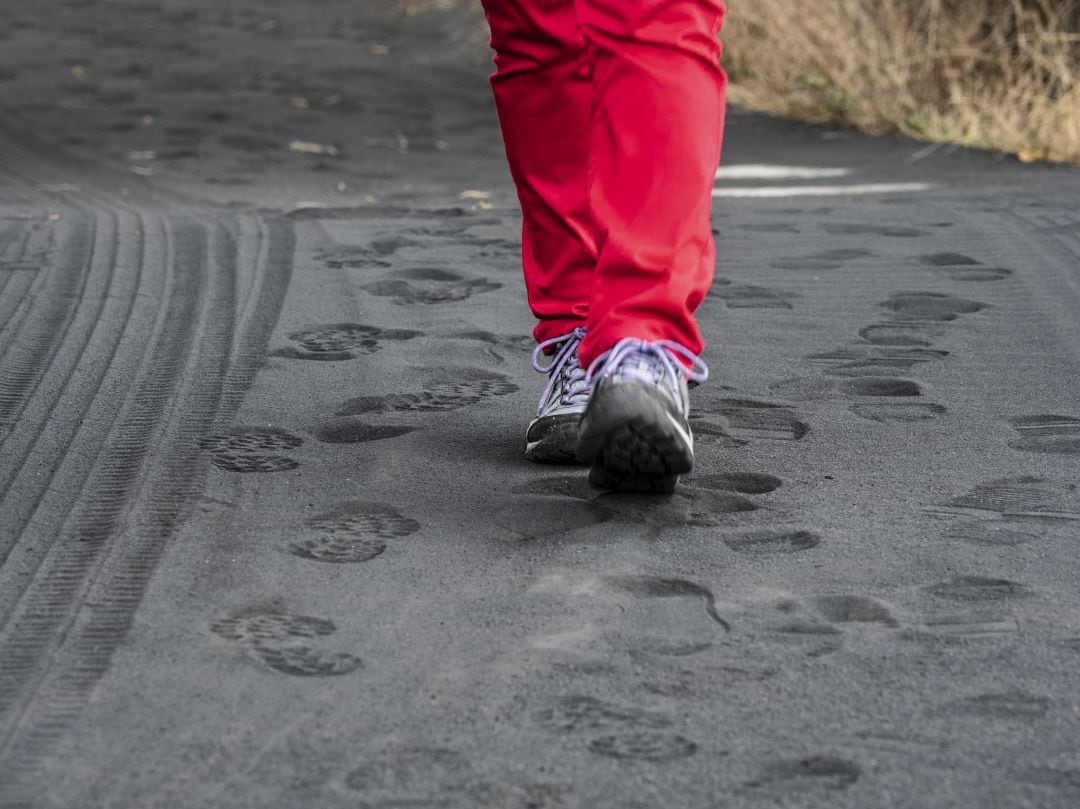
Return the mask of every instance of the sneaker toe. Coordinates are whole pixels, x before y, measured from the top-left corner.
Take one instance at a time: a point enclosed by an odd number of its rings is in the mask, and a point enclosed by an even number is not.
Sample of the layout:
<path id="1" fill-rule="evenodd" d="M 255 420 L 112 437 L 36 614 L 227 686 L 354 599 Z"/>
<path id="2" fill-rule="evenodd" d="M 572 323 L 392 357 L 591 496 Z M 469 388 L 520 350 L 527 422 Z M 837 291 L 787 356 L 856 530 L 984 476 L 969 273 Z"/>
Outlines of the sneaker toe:
<path id="1" fill-rule="evenodd" d="M 530 426 L 527 433 L 526 459 L 538 463 L 567 464 L 577 463 L 576 450 L 579 435 L 580 413 L 545 416 L 535 420 Z"/>

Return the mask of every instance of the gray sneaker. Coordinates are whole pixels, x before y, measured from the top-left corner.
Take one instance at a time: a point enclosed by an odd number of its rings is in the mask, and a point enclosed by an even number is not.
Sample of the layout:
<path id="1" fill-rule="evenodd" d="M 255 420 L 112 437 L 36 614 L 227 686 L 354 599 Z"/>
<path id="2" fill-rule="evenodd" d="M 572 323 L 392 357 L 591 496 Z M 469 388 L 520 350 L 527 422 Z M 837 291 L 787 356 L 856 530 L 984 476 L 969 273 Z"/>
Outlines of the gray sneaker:
<path id="1" fill-rule="evenodd" d="M 584 370 L 578 362 L 577 349 L 585 335 L 585 328 L 578 328 L 572 332 L 541 343 L 533 353 L 532 364 L 536 371 L 549 374 L 549 382 L 540 400 L 536 418 L 530 423 L 527 433 L 526 459 L 540 463 L 575 463 L 579 422 L 588 402 L 591 389 Z M 542 362 L 543 351 L 550 347 L 556 347 L 553 357 L 547 365 Z"/>
<path id="2" fill-rule="evenodd" d="M 669 341 L 645 341 L 628 337 L 596 360 L 588 371 L 587 380 L 596 384 L 580 424 L 577 454 L 580 461 L 591 465 L 590 484 L 613 491 L 672 493 L 680 475 L 689 473 L 693 466 L 693 438 L 689 423 L 688 381 L 699 383 L 708 379 L 708 369 L 698 357 L 680 344 Z M 685 358 L 691 366 L 688 370 L 679 359 Z"/>

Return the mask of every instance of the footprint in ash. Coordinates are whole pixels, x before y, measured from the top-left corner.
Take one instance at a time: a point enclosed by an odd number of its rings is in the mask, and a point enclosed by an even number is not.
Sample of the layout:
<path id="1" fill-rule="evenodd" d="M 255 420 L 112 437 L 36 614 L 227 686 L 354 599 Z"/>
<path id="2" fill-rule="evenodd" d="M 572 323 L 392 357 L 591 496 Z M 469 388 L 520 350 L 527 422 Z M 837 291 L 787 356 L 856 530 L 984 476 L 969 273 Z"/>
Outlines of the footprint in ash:
<path id="1" fill-rule="evenodd" d="M 832 654 L 841 649 L 848 640 L 879 636 L 883 631 L 894 632 L 902 626 L 888 605 L 870 596 L 855 594 L 822 594 L 805 598 L 787 598 L 770 605 L 766 612 L 756 617 L 749 615 L 744 617 L 748 625 L 757 624 L 762 629 L 757 636 L 770 645 L 777 644 L 784 648 L 786 655 L 797 654 L 813 659 Z"/>
<path id="2" fill-rule="evenodd" d="M 356 563 L 370 561 L 385 552 L 389 541 L 414 534 L 421 528 L 419 524 L 387 504 L 350 501 L 308 521 L 305 533 L 287 545 L 287 550 L 295 556 L 314 561 L 332 563 Z"/>
<path id="3" fill-rule="evenodd" d="M 840 594 L 818 596 L 811 599 L 811 604 L 824 619 L 837 624 L 877 624 L 887 628 L 895 628 L 899 626 L 899 622 L 885 604 L 869 596 Z"/>
<path id="4" fill-rule="evenodd" d="M 743 532 L 724 536 L 722 540 L 727 547 L 738 553 L 753 556 L 763 556 L 798 553 L 812 550 L 821 544 L 821 538 L 816 532 L 801 528 L 778 528 Z"/>
<path id="5" fill-rule="evenodd" d="M 258 660 L 275 671 L 294 676 L 331 676 L 351 673 L 362 667 L 362 661 L 351 654 L 323 650 L 315 647 L 313 641 L 333 635 L 337 628 L 331 620 L 295 614 L 275 609 L 255 609 L 220 618 L 211 623 L 211 631 L 220 637 L 239 644 Z"/>
<path id="6" fill-rule="evenodd" d="M 943 360 L 949 352 L 931 349 L 933 342 L 945 334 L 944 324 L 985 309 L 987 304 L 940 293 L 919 291 L 894 294 L 879 305 L 893 313 L 892 322 L 866 326 L 858 334 L 875 348 L 844 349 L 809 356 L 809 361 L 831 366 L 828 375 L 854 377 L 844 388 L 846 393 L 856 396 L 918 397 L 922 395 L 921 387 L 912 380 L 877 377 L 880 372 L 903 374 L 925 363 Z M 937 419 L 945 415 L 947 408 L 935 402 L 860 402 L 849 407 L 852 413 L 862 418 L 883 423 L 910 423 Z"/>
<path id="7" fill-rule="evenodd" d="M 846 263 L 857 259 L 869 257 L 875 255 L 872 251 L 861 249 L 833 249 L 814 253 L 808 256 L 780 259 L 769 262 L 770 266 L 777 269 L 812 271 L 820 271 L 838 269 Z"/>
<path id="8" fill-rule="evenodd" d="M 986 304 L 937 293 L 914 292 L 895 294 L 880 305 L 893 312 L 893 322 L 864 327 L 858 335 L 869 344 L 809 355 L 806 359 L 811 363 L 826 366 L 825 375 L 833 377 L 849 377 L 845 382 L 799 379 L 778 383 L 774 390 L 791 392 L 809 398 L 825 398 L 837 392 L 860 398 L 891 398 L 899 401 L 871 401 L 852 404 L 849 411 L 862 418 L 883 423 L 912 423 L 940 418 L 947 412 L 945 406 L 931 402 L 912 400 L 923 396 L 920 383 L 902 377 L 922 364 L 940 361 L 949 356 L 949 352 L 932 349 L 933 341 L 945 334 L 944 323 L 957 319 L 960 315 L 981 311 Z"/>
<path id="9" fill-rule="evenodd" d="M 728 524 L 740 515 L 758 510 L 760 505 L 752 499 L 728 490 L 718 490 L 700 485 L 691 477 L 679 491 L 662 500 L 648 495 L 605 493 L 596 498 L 595 503 L 609 511 L 614 518 L 638 525 L 643 524 L 658 530 L 675 526 L 698 528 L 720 527 Z"/>
<path id="10" fill-rule="evenodd" d="M 942 539 L 992 547 L 1015 547 L 1047 538 L 1049 531 L 1070 531 L 1080 516 L 1078 486 L 1036 476 L 1015 476 L 982 482 L 968 492 L 926 509 L 930 514 L 966 518 L 945 528 Z M 942 641 L 1013 637 L 1019 630 L 1019 623 L 1012 610 L 1035 593 L 1028 587 L 1010 579 L 978 576 L 959 576 L 925 587 L 923 591 L 929 598 L 929 614 L 924 620 L 920 638 Z"/>
<path id="11" fill-rule="evenodd" d="M 947 322 L 957 320 L 960 316 L 979 312 L 987 308 L 987 304 L 942 293 L 916 291 L 895 294 L 879 305 L 895 313 L 896 318 L 937 322 Z"/>
<path id="12" fill-rule="evenodd" d="M 1014 638 L 1020 631 L 1020 622 L 1004 602 L 996 602 L 988 604 L 975 602 L 958 611 L 951 609 L 941 610 L 932 608 L 923 615 L 921 625 L 915 630 L 905 633 L 907 638 L 923 642 L 966 644 L 975 641 L 989 641 Z M 943 605 L 950 606 L 950 602 L 944 601 Z"/>
<path id="13" fill-rule="evenodd" d="M 943 533 L 943 538 L 950 541 L 956 540 L 985 547 L 1016 547 L 1043 539 L 1046 535 L 1046 531 L 1022 530 L 1016 529 L 1003 521 L 986 520 L 961 523 L 953 526 Z"/>
<path id="14" fill-rule="evenodd" d="M 729 431 L 729 425 L 726 420 L 721 417 L 700 413 L 696 409 L 691 411 L 690 418 L 690 424 L 695 443 L 699 446 L 712 446 L 724 449 L 736 448 L 747 445 L 750 441 L 745 438 L 733 436 Z"/>
<path id="15" fill-rule="evenodd" d="M 950 580 L 925 587 L 923 591 L 936 598 L 959 602 L 988 603 L 1010 601 L 1029 597 L 1033 595 L 1033 591 L 1025 585 L 1008 579 L 978 576 L 962 576 L 954 577 Z"/>
<path id="16" fill-rule="evenodd" d="M 895 238 L 916 238 L 928 235 L 925 231 L 915 228 L 902 226 L 882 225 L 863 223 L 821 223 L 821 228 L 828 234 L 838 236 L 869 236 Z"/>
<path id="17" fill-rule="evenodd" d="M 935 297 L 929 305 L 920 292 L 894 296 L 885 305 L 894 305 L 905 312 L 931 313 L 931 325 L 922 320 L 869 326 L 860 331 L 860 336 L 868 343 L 805 356 L 809 363 L 825 367 L 824 374 L 829 377 L 839 377 L 840 381 L 803 379 L 789 380 L 774 386 L 774 390 L 810 398 L 825 398 L 838 393 L 871 401 L 850 404 L 850 411 L 861 418 L 882 423 L 912 423 L 938 419 L 948 411 L 943 405 L 925 401 L 913 401 L 924 396 L 921 384 L 902 376 L 925 364 L 941 361 L 949 356 L 949 352 L 930 348 L 933 339 L 942 328 L 935 324 L 945 311 L 941 302 Z M 958 305 L 949 304 L 948 313 L 954 315 Z"/>
<path id="18" fill-rule="evenodd" d="M 848 407 L 852 413 L 862 418 L 882 423 L 899 422 L 918 422 L 940 418 L 948 411 L 943 405 L 923 400 L 924 393 L 921 384 L 915 380 L 897 377 L 875 376 L 842 376 L 838 378 L 804 377 L 782 380 L 772 385 L 771 389 L 781 396 L 804 400 L 819 400 L 842 396 L 857 400 Z"/>
<path id="19" fill-rule="evenodd" d="M 790 301 L 801 296 L 795 293 L 760 286 L 734 283 L 728 278 L 716 278 L 708 296 L 712 298 L 722 300 L 728 308 L 769 309 L 793 309 Z"/>
<path id="20" fill-rule="evenodd" d="M 942 272 L 950 280 L 960 282 L 991 282 L 1004 280 L 1013 274 L 1011 270 L 998 267 L 987 267 L 972 257 L 961 254 L 949 252 L 918 255 L 914 259 L 920 264 L 933 270 Z"/>
<path id="21" fill-rule="evenodd" d="M 936 323 L 899 321 L 888 323 L 876 324 L 865 327 L 858 333 L 861 338 L 874 345 L 923 348 L 928 348 L 933 345 L 934 341 L 944 336 L 947 332 L 945 327 Z"/>
<path id="22" fill-rule="evenodd" d="M 361 247 L 343 247 L 320 251 L 315 254 L 315 258 L 329 269 L 381 269 L 390 267 L 391 263 L 378 255 L 375 251 Z"/>
<path id="23" fill-rule="evenodd" d="M 811 364 L 825 366 L 825 375 L 851 377 L 870 376 L 887 373 L 895 373 L 900 374 L 909 372 L 923 364 L 940 361 L 949 356 L 949 352 L 915 347 L 876 347 L 854 346 L 838 348 L 832 351 L 815 353 L 803 357 Z"/>
<path id="24" fill-rule="evenodd" d="M 702 399 L 696 407 L 698 421 L 707 421 L 709 415 L 720 416 L 724 425 L 722 429 L 725 437 L 739 441 L 758 440 L 762 439 L 800 441 L 809 433 L 809 426 L 797 416 L 793 407 L 762 400 L 737 398 Z M 696 437 L 698 432 L 697 421 L 692 424 Z"/>
<path id="25" fill-rule="evenodd" d="M 439 304 L 465 301 L 475 295 L 500 289 L 503 285 L 483 279 L 469 279 L 456 273 L 436 268 L 410 268 L 390 273 L 386 279 L 363 285 L 362 289 L 375 296 L 389 298 L 397 305 Z"/>
<path id="26" fill-rule="evenodd" d="M 419 246 L 419 243 L 411 239 L 403 238 L 399 235 L 392 235 L 373 239 L 369 242 L 368 249 L 377 255 L 382 256 L 391 256 L 404 248 Z"/>
<path id="27" fill-rule="evenodd" d="M 912 380 L 896 378 L 871 376 L 862 376 L 837 382 L 835 386 L 837 390 L 848 395 L 858 397 L 880 397 L 897 398 L 922 397 L 922 389 L 918 382 Z"/>
<path id="28" fill-rule="evenodd" d="M 571 695 L 560 698 L 534 714 L 535 722 L 546 731 L 583 740 L 585 749 L 595 754 L 615 759 L 639 762 L 666 763 L 689 757 L 697 752 L 698 746 L 695 742 L 671 730 L 674 723 L 672 719 L 660 713 L 635 707 L 624 707 L 589 696 L 581 695 Z"/>
<path id="29" fill-rule="evenodd" d="M 1070 416 L 1046 414 L 1019 416 L 1010 420 L 1010 424 L 1021 437 L 1009 443 L 1010 448 L 1025 451 L 1042 453 L 1080 456 L 1080 418 Z"/>
<path id="30" fill-rule="evenodd" d="M 355 417 L 347 416 L 329 418 L 312 426 L 308 429 L 319 442 L 331 444 L 343 444 L 364 443 L 397 438 L 415 431 L 416 427 L 404 425 L 373 425 Z"/>
<path id="31" fill-rule="evenodd" d="M 214 466 L 228 471 L 241 472 L 271 472 L 292 470 L 300 465 L 294 458 L 279 453 L 300 447 L 304 440 L 280 428 L 249 426 L 236 426 L 225 432 L 208 435 L 199 440 L 199 446 L 210 453 L 210 461 Z"/>
<path id="32" fill-rule="evenodd" d="M 290 333 L 287 338 L 298 345 L 294 347 L 281 348 L 271 352 L 271 356 L 295 359 L 326 361 L 340 361 L 354 359 L 358 356 L 374 354 L 381 349 L 383 341 L 406 341 L 422 336 L 423 332 L 401 329 L 385 329 L 354 323 L 337 323 L 312 326 L 306 329 Z"/>
<path id="33" fill-rule="evenodd" d="M 636 599 L 654 599 L 687 598 L 701 601 L 707 616 L 715 623 L 725 630 L 730 630 L 730 624 L 719 613 L 716 606 L 716 598 L 710 589 L 695 582 L 676 578 L 663 578 L 651 576 L 602 576 L 595 580 L 602 587 L 613 593 L 629 596 Z"/>
<path id="34" fill-rule="evenodd" d="M 889 605 L 871 596 L 860 594 L 831 594 L 827 593 L 803 598 L 785 598 L 772 605 L 772 610 L 759 618 L 747 617 L 748 622 L 760 623 L 765 631 L 760 636 L 771 643 L 779 643 L 791 651 L 813 658 L 829 655 L 841 649 L 848 640 L 879 636 L 883 632 L 895 632 L 902 626 Z"/>
<path id="35" fill-rule="evenodd" d="M 728 621 L 720 615 L 713 592 L 702 584 L 682 578 L 641 575 L 585 575 L 574 572 L 563 573 L 551 572 L 536 579 L 530 588 L 530 593 L 540 598 L 553 598 L 566 607 L 571 599 L 582 620 L 604 640 L 598 648 L 595 637 L 587 642 L 591 659 L 605 663 L 628 656 L 644 666 L 666 665 L 664 661 L 677 658 L 679 667 L 690 665 L 685 659 L 713 647 L 729 629 Z M 550 638 L 544 638 L 544 648 L 584 651 L 584 641 L 569 641 L 562 639 L 554 646 Z"/>
<path id="36" fill-rule="evenodd" d="M 345 401 L 336 412 L 340 416 L 354 416 L 395 411 L 404 412 L 447 412 L 478 404 L 488 399 L 512 394 L 520 389 L 507 376 L 479 369 L 465 368 L 439 370 L 427 387 L 418 393 L 396 393 L 387 395 L 358 397 Z"/>
<path id="37" fill-rule="evenodd" d="M 1032 723 L 1042 718 L 1049 712 L 1051 701 L 1047 698 L 1030 694 L 1019 690 L 1002 692 L 986 693 L 971 697 L 955 700 L 932 709 L 934 715 L 944 714 L 951 717 L 966 717 L 1008 722 Z"/>
<path id="38" fill-rule="evenodd" d="M 756 495 L 770 494 L 780 488 L 784 484 L 781 479 L 773 475 L 765 473 L 737 471 L 726 473 L 694 476 L 690 481 L 690 485 L 705 490 L 715 490 L 735 492 L 743 494 Z"/>
<path id="39" fill-rule="evenodd" d="M 863 770 L 855 763 L 846 759 L 827 755 L 815 755 L 804 758 L 781 759 L 766 764 L 757 778 L 744 784 L 748 788 L 787 792 L 800 796 L 820 791 L 840 791 L 848 789 L 860 779 Z"/>
<path id="40" fill-rule="evenodd" d="M 354 443 L 375 441 L 399 437 L 419 428 L 413 425 L 373 425 L 364 419 L 375 414 L 448 412 L 479 404 L 491 398 L 512 394 L 520 388 L 503 375 L 475 368 L 445 368 L 429 373 L 429 385 L 418 393 L 396 393 L 378 396 L 363 396 L 347 400 L 338 407 L 334 415 L 309 427 L 309 431 L 320 441 L 326 443 Z"/>
<path id="41" fill-rule="evenodd" d="M 808 616 L 792 615 L 783 604 L 780 609 L 785 618 L 779 623 L 768 627 L 764 636 L 768 641 L 781 645 L 787 653 L 797 653 L 811 659 L 816 659 L 835 653 L 843 647 L 844 639 L 842 631 L 835 626 L 822 620 L 815 614 Z"/>
<path id="42" fill-rule="evenodd" d="M 949 515 L 999 519 L 1015 525 L 1025 523 L 1044 524 L 1080 520 L 1080 486 L 1074 483 L 1066 483 L 1040 476 L 1021 475 L 985 481 L 975 486 L 971 491 L 952 498 L 939 505 L 926 508 L 927 512 Z"/>
<path id="43" fill-rule="evenodd" d="M 729 533 L 725 531 L 720 540 L 730 549 L 739 553 L 754 556 L 796 553 L 813 549 L 821 544 L 821 538 L 816 532 L 798 527 L 779 527 Z M 717 493 L 729 492 L 744 495 L 759 496 L 772 493 L 782 486 L 782 480 L 774 475 L 764 473 L 735 471 L 728 473 L 695 476 L 687 480 L 686 487 L 690 492 Z M 702 510 L 711 502 L 706 498 L 698 501 L 696 511 L 691 512 L 691 519 L 686 522 L 692 526 L 712 527 L 723 523 Z M 756 502 L 744 497 L 737 500 L 721 500 L 722 513 L 735 513 L 753 510 L 748 506 L 756 506 Z"/>
<path id="44" fill-rule="evenodd" d="M 698 747 L 696 743 L 680 735 L 647 730 L 619 731 L 595 737 L 588 742 L 588 749 L 594 753 L 616 759 L 655 762 L 665 762 L 688 757 L 697 752 Z"/>
<path id="45" fill-rule="evenodd" d="M 838 383 L 836 387 L 840 392 L 854 397 L 875 399 L 871 402 L 855 404 L 849 408 L 854 414 L 866 419 L 883 423 L 892 422 L 918 422 L 936 418 L 946 413 L 946 408 L 940 404 L 917 402 L 913 408 L 911 400 L 924 394 L 919 383 L 909 379 L 885 377 L 855 377 Z M 899 399 L 904 401 L 880 402 L 879 398 Z"/>
<path id="46" fill-rule="evenodd" d="M 502 259 L 519 259 L 521 251 L 521 242 L 515 239 L 495 238 L 488 238 L 470 235 L 456 240 L 454 243 L 470 247 L 474 251 L 473 255 L 477 259 L 497 260 Z"/>

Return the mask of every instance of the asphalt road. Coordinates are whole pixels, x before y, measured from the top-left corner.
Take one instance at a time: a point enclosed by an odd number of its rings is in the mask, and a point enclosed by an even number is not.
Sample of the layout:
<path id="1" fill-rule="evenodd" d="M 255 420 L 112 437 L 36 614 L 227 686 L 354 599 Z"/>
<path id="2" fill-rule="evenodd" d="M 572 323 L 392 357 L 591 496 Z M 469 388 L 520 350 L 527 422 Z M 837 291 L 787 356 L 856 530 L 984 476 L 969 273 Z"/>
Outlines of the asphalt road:
<path id="1" fill-rule="evenodd" d="M 520 219 L 505 167 L 475 21 L 455 12 L 408 16 L 354 2 L 260 0 L 237 10 L 204 0 L 34 1 L 9 8 L 0 38 L 0 799 L 2 809 L 388 807 L 643 809 L 647 807 L 1073 807 L 1080 804 L 1080 394 L 1080 171 L 732 114 L 717 195 L 718 280 L 701 314 L 714 379 L 694 396 L 698 468 L 671 499 L 612 496 L 589 490 L 583 471 L 527 465 L 522 436 L 544 381 L 528 368 L 530 322 L 518 265 Z"/>

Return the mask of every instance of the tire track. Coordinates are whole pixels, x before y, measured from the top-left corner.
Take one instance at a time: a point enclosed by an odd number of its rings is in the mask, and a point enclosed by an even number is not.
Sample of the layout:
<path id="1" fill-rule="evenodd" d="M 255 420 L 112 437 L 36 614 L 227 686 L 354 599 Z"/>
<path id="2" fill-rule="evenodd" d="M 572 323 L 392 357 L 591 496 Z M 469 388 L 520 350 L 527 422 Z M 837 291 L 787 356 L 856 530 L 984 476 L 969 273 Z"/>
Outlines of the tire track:
<path id="1" fill-rule="evenodd" d="M 172 302 L 134 391 L 84 494 L 22 602 L 8 632 L 0 636 L 0 714 L 14 714 L 0 749 L 0 770 L 30 775 L 38 758 L 56 742 L 81 706 L 130 626 L 131 617 L 178 516 L 197 486 L 197 438 L 225 414 L 219 411 L 232 332 L 233 244 L 221 228 L 205 229 L 187 223 L 174 236 L 175 243 L 212 253 L 199 278 L 192 280 L 190 255 L 172 259 Z M 153 448 L 153 434 L 162 422 L 171 426 Z M 142 468 L 148 453 L 165 461 Z M 37 671 L 46 655 L 52 664 L 47 670 Z M 94 606 L 77 612 L 79 598 Z M 170 399 L 176 403 L 171 412 L 166 409 Z M 125 515 L 123 506 L 131 500 L 132 506 Z M 32 777 L 17 779 L 30 786 Z"/>
<path id="2" fill-rule="evenodd" d="M 265 357 L 267 344 L 277 319 L 289 283 L 294 243 L 292 227 L 284 218 L 244 217 L 239 222 L 237 261 L 241 269 L 240 277 L 249 276 L 251 283 L 239 302 L 240 309 L 237 327 L 238 339 L 234 341 L 232 354 L 226 376 L 221 409 L 226 418 L 215 426 L 222 429 L 229 426 Z"/>
<path id="3" fill-rule="evenodd" d="M 10 223 L 0 226 L 0 335 L 2 335 L 6 324 L 14 309 L 21 300 L 21 296 L 17 289 L 15 293 L 19 298 L 14 297 L 9 291 L 9 287 L 15 288 L 21 264 L 21 249 L 14 247 L 17 242 L 21 243 L 25 238 L 25 231 Z"/>
<path id="4" fill-rule="evenodd" d="M 8 517 L 0 544 L 0 567 L 6 560 L 15 540 L 40 501 L 93 399 L 127 325 L 137 288 L 138 270 L 132 271 L 130 260 L 120 255 L 121 238 L 139 244 L 138 227 L 123 227 L 118 213 L 93 211 L 90 215 L 95 220 L 91 254 L 86 259 L 90 276 L 61 343 L 55 347 L 53 361 L 42 360 L 42 368 L 29 370 L 40 376 L 34 384 L 39 393 L 25 392 L 21 409 L 4 425 L 7 429 L 0 448 L 10 463 L 0 474 L 0 508 Z M 47 472 L 33 477 L 18 474 L 26 466 Z M 0 618 L 4 615 L 5 596 L 0 596 Z M 134 266 L 141 266 L 136 256 Z M 47 440 L 41 440 L 47 429 Z"/>
<path id="5" fill-rule="evenodd" d="M 145 339 L 168 305 L 164 274 L 152 269 L 166 266 L 164 222 L 154 216 L 122 215 L 129 225 L 121 230 L 129 242 L 117 255 L 118 279 L 109 302 L 116 305 L 101 312 L 93 334 L 81 348 L 78 376 L 68 378 L 53 408 L 44 403 L 35 414 L 38 418 L 20 421 L 9 444 L 12 458 L 17 450 L 23 450 L 21 462 L 8 472 L 12 477 L 6 498 L 0 498 L 0 511 L 4 516 L 6 546 L 0 544 L 0 627 L 10 613 L 33 572 L 37 571 L 87 482 L 88 477 L 119 414 L 116 399 L 119 392 L 131 390 L 149 347 Z M 159 242 L 161 250 L 148 249 L 147 240 Z M 37 475 L 19 474 L 22 469 L 41 470 Z"/>
<path id="6" fill-rule="evenodd" d="M 46 222 L 36 221 L 32 225 L 18 228 L 12 240 L 4 249 L 7 253 L 0 253 L 0 264 L 21 268 L 4 273 L 6 280 L 0 291 L 0 361 L 7 352 L 14 341 L 14 335 L 20 327 L 32 305 L 34 294 L 39 290 L 44 274 L 40 269 L 45 265 L 51 229 Z"/>
<path id="7" fill-rule="evenodd" d="M 1033 214 L 1010 210 L 998 219 L 1013 232 L 1015 240 L 1012 244 L 1023 244 L 1025 249 L 1040 257 L 1045 265 L 1055 269 L 1040 274 L 1040 306 L 1029 316 L 1034 320 L 1048 320 L 1058 332 L 1065 345 L 1074 346 L 1080 344 L 1080 318 L 1075 317 L 1080 305 L 1080 279 L 1073 270 L 1080 259 L 1080 220 L 1066 213 L 1063 206 L 1056 214 L 1042 212 Z M 1055 313 L 1055 317 L 1047 318 L 1047 313 Z"/>
<path id="8" fill-rule="evenodd" d="M 34 691 L 28 687 L 41 676 L 47 653 L 55 654 L 55 646 L 69 628 L 71 612 L 102 549 L 115 528 L 149 442 L 151 431 L 164 414 L 164 404 L 182 367 L 180 362 L 185 352 L 184 326 L 195 318 L 200 279 L 176 270 L 177 262 L 192 266 L 191 246 L 192 233 L 184 227 L 170 240 L 178 244 L 169 261 L 169 304 L 133 387 L 138 393 L 124 404 L 121 416 L 93 470 L 89 483 L 33 576 L 0 635 L 0 714 L 8 720 L 0 731 L 0 739 L 10 735 Z M 0 745 L 0 761 L 6 758 Z"/>
<path id="9" fill-rule="evenodd" d="M 288 285 L 292 255 L 292 229 L 286 220 L 143 201 L 141 215 L 131 211 L 138 198 L 118 204 L 108 193 L 65 201 L 71 213 L 59 220 L 58 272 L 51 272 L 7 357 L 0 360 L 0 422 L 17 432 L 0 433 L 8 459 L 0 473 L 0 585 L 0 806 L 30 804 L 40 788 L 33 774 L 74 720 L 129 629 L 135 611 L 177 521 L 202 483 L 198 437 L 228 424 L 259 367 Z M 51 318 L 51 336 L 42 322 Z"/>
<path id="10" fill-rule="evenodd" d="M 0 341 L 6 345 L 10 345 L 12 341 L 12 335 L 5 333 L 9 331 L 15 332 L 14 328 L 9 329 L 9 325 L 19 311 L 24 308 L 24 302 L 36 279 L 38 273 L 26 270 L 20 271 L 13 271 L 4 272 L 0 278 Z"/>
<path id="11" fill-rule="evenodd" d="M 59 227 L 63 257 L 47 276 L 47 282 L 40 295 L 35 296 L 36 307 L 33 316 L 27 315 L 28 324 L 0 359 L 0 430 L 9 431 L 19 418 L 45 372 L 49 369 L 68 332 L 92 272 L 91 257 L 95 254 L 97 233 L 88 223 L 92 215 L 81 211 L 71 214 L 75 222 L 63 219 Z"/>
<path id="12" fill-rule="evenodd" d="M 184 221 L 173 233 L 177 253 L 171 262 L 174 305 L 170 307 L 137 389 L 141 392 L 120 422 L 83 499 L 90 506 L 75 510 L 48 562 L 49 567 L 28 590 L 15 621 L 11 647 L 22 655 L 21 675 L 40 657 L 41 647 L 63 630 L 64 644 L 51 652 L 51 665 L 32 690 L 24 688 L 24 706 L 17 714 L 18 736 L 9 752 L 0 748 L 0 769 L 10 753 L 13 772 L 32 772 L 40 750 L 50 748 L 81 709 L 84 700 L 109 663 L 112 653 L 126 634 L 145 587 L 177 519 L 198 483 L 191 472 L 198 460 L 196 437 L 211 428 L 217 414 L 233 330 L 235 280 L 232 243 L 222 228 Z M 90 573 L 97 572 L 84 597 L 94 607 L 80 611 L 79 597 Z M 162 423 L 169 425 L 156 449 L 152 435 Z M 146 465 L 149 450 L 164 463 Z M 0 689 L 0 711 L 7 709 L 5 690 Z M 9 646 L 0 635 L 0 650 Z M 8 675 L 6 660 L 0 670 Z"/>

